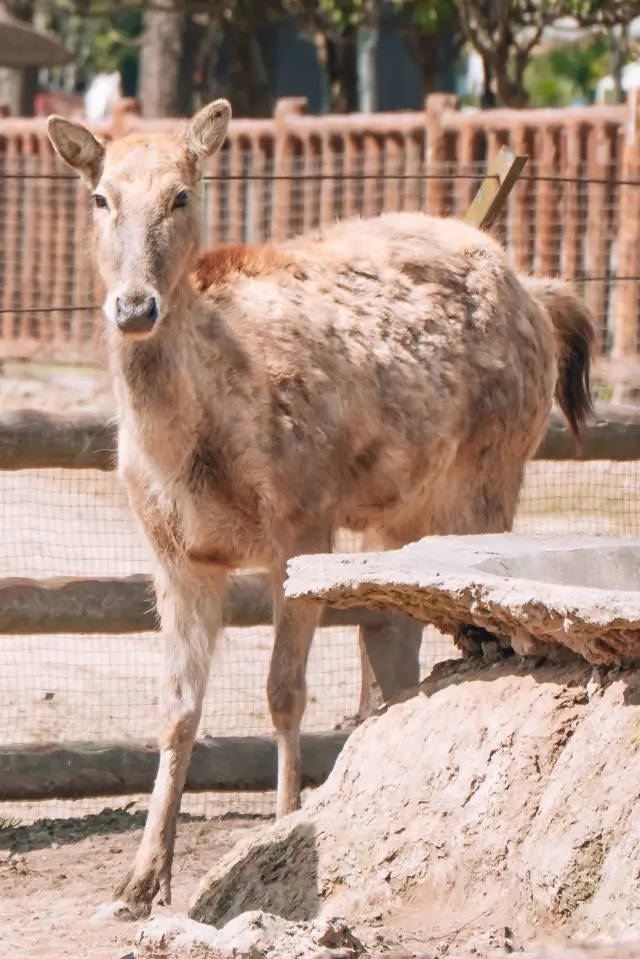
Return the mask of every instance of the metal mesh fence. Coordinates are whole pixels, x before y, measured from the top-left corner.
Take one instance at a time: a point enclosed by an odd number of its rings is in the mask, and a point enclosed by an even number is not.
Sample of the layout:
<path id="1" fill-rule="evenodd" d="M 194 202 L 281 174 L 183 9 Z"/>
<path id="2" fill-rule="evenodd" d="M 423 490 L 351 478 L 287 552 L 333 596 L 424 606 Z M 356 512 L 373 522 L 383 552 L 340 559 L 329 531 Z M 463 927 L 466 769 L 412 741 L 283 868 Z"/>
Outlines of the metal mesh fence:
<path id="1" fill-rule="evenodd" d="M 43 361 L 61 344 L 62 357 L 77 358 L 71 347 L 92 344 L 91 360 L 99 353 L 100 319 L 97 288 L 87 265 L 88 205 L 83 187 L 56 166 L 43 171 L 41 160 L 22 158 L 0 169 L 0 235 L 12 238 L 0 248 L 0 358 L 5 357 L 0 399 L 3 406 L 55 409 L 110 409 L 112 400 L 99 370 L 48 366 Z M 0 743 L 128 739 L 154 741 L 156 730 L 156 681 L 161 660 L 158 634 L 0 637 Z M 393 176 L 393 171 L 366 166 L 346 178 L 338 167 L 330 169 L 292 160 L 284 174 L 271 167 L 254 170 L 249 156 L 239 171 L 227 169 L 203 185 L 204 231 L 208 243 L 258 241 L 272 236 L 277 216 L 284 216 L 286 236 L 348 213 L 373 215 L 386 209 L 423 209 L 437 188 L 446 214 L 463 214 L 477 188 L 484 167 L 444 169 L 430 179 L 422 166 L 411 176 Z M 0 577 L 117 576 L 148 571 L 150 565 L 114 474 L 57 470 L 0 472 Z M 581 282 L 598 320 L 603 352 L 615 339 L 621 300 L 631 298 L 639 314 L 640 275 L 616 276 L 622 185 L 577 179 L 548 182 L 531 166 L 516 187 L 494 229 L 519 268 L 540 273 L 564 272 Z M 535 462 L 529 465 L 515 530 L 640 535 L 640 480 L 638 462 Z M 204 709 L 200 735 L 270 734 L 265 688 L 273 630 L 262 628 L 226 630 L 219 640 Z M 361 677 L 356 629 L 320 629 L 309 663 L 309 702 L 303 726 L 307 731 L 329 729 L 356 710 Z M 144 804 L 144 796 L 85 801 L 0 805 L 0 816 L 28 819 L 93 812 L 108 805 Z M 214 815 L 228 810 L 268 815 L 273 809 L 272 794 L 185 796 L 183 810 Z M 457 654 L 449 639 L 428 628 L 422 649 L 423 674 L 436 662 Z M 30 342 L 36 364 L 26 368 L 11 362 L 13 344 Z M 286 184 L 284 213 L 274 207 L 279 182 Z M 343 537 L 339 549 L 358 549 L 356 537 Z"/>
<path id="2" fill-rule="evenodd" d="M 201 184 L 203 236 L 206 245 L 280 240 L 346 216 L 373 216 L 385 211 L 426 209 L 444 216 L 465 214 L 486 170 L 485 163 L 426 165 L 423 155 L 409 161 L 388 151 L 359 153 L 346 159 L 343 153 L 294 156 L 278 159 L 261 151 L 221 155 L 214 170 Z M 90 267 L 88 235 L 91 214 L 88 193 L 79 180 L 52 157 L 0 154 L 0 356 L 30 356 L 93 360 L 100 351 L 100 290 Z M 493 229 L 519 270 L 547 276 L 560 273 L 580 284 L 597 320 L 599 344 L 603 358 L 609 357 L 616 344 L 632 337 L 634 349 L 640 342 L 640 243 L 632 242 L 639 230 L 640 180 L 619 180 L 613 162 L 602 164 L 596 177 L 585 163 L 576 165 L 573 177 L 550 175 L 545 165 L 530 160 Z"/>

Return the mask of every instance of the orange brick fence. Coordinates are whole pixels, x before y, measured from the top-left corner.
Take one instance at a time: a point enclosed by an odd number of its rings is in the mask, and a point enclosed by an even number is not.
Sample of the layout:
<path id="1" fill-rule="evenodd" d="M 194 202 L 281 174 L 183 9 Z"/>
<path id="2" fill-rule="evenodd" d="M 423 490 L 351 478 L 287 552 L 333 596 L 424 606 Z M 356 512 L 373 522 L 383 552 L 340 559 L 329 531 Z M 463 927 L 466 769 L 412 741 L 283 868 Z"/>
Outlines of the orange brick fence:
<path id="1" fill-rule="evenodd" d="M 305 116 L 303 100 L 280 100 L 273 119 L 232 121 L 226 146 L 212 164 L 204 187 L 204 229 L 207 243 L 277 240 L 348 215 L 374 215 L 384 210 L 423 209 L 440 216 L 465 212 L 484 170 L 503 144 L 531 158 L 495 228 L 518 269 L 544 274 L 561 273 L 581 283 L 598 320 L 601 365 L 616 381 L 640 382 L 638 359 L 640 299 L 640 101 L 632 95 L 626 106 L 512 111 L 467 112 L 458 110 L 454 97 L 439 94 L 428 97 L 424 112 L 363 115 Z M 99 352 L 99 293 L 89 272 L 86 253 L 88 206 L 85 190 L 54 157 L 46 136 L 44 119 L 0 119 L 0 357 L 30 357 L 93 361 Z M 163 129 L 176 121 L 140 119 L 134 101 L 121 101 L 112 123 L 92 127 L 101 136 L 119 136 L 132 129 Z"/>

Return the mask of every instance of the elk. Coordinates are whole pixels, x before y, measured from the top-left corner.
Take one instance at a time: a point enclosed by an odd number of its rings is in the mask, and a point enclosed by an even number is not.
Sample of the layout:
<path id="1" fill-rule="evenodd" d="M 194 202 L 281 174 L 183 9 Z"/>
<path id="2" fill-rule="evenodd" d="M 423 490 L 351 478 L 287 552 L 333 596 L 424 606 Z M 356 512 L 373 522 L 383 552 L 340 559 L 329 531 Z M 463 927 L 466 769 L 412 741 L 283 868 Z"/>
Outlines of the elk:
<path id="1" fill-rule="evenodd" d="M 366 530 L 367 543 L 391 549 L 426 536 L 510 530 L 527 460 L 534 455 L 544 433 L 554 394 L 576 437 L 590 409 L 589 374 L 594 335 L 587 307 L 561 281 L 518 278 L 497 242 L 462 222 L 415 213 L 393 213 L 342 222 L 278 246 L 229 246 L 200 251 L 197 187 L 209 160 L 224 142 L 231 115 L 229 102 L 218 99 L 172 133 L 132 134 L 106 144 L 77 122 L 52 115 L 47 130 L 56 152 L 85 179 L 93 195 L 93 258 L 106 290 L 106 333 L 119 419 L 118 462 L 131 504 L 155 557 L 154 583 L 164 639 L 159 766 L 143 838 L 132 867 L 115 893 L 114 913 L 130 918 L 148 915 L 155 896 L 168 903 L 176 823 L 230 570 L 266 568 L 273 583 L 275 638 L 266 691 L 278 746 L 277 816 L 296 810 L 300 791 L 300 726 L 305 706 L 305 671 L 318 616 L 314 604 L 285 599 L 286 562 L 295 555 L 330 551 L 336 529 Z"/>

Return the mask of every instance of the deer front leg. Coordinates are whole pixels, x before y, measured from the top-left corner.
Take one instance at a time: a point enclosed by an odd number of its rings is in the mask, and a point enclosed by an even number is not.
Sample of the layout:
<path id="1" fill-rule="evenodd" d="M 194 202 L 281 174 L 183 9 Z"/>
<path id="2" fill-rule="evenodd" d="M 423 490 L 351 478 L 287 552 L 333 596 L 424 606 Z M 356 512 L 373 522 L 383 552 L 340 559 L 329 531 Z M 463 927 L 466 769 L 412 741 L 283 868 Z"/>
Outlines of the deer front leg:
<path id="1" fill-rule="evenodd" d="M 294 811 L 299 807 L 301 781 L 300 750 L 300 727 L 306 704 L 306 671 L 309 651 L 320 613 L 317 604 L 302 600 L 286 600 L 283 595 L 284 571 L 281 577 L 274 577 L 275 638 L 268 677 L 267 690 L 270 711 L 276 734 L 278 749 L 278 770 L 276 812 L 277 819 Z"/>
<path id="2" fill-rule="evenodd" d="M 200 718 L 214 644 L 221 622 L 227 576 L 217 573 L 188 582 L 185 574 L 162 571 L 156 577 L 156 589 L 164 638 L 164 658 L 161 685 L 161 729 L 159 738 L 160 760 L 143 837 L 131 870 L 116 889 L 112 914 L 123 919 L 140 919 L 150 914 L 152 901 L 159 891 L 163 903 L 170 904 L 171 871 L 178 814 L 192 750 Z"/>

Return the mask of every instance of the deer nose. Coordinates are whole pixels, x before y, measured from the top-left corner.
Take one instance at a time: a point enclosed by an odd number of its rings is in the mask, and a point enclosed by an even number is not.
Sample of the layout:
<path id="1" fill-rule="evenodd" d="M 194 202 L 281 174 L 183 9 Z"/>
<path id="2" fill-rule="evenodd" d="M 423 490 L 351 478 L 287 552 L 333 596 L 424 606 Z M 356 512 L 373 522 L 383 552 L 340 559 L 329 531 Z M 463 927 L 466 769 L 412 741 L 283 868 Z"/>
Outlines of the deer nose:
<path id="1" fill-rule="evenodd" d="M 149 333 L 153 328 L 158 318 L 158 301 L 156 296 L 121 296 L 116 299 L 116 324 L 122 333 Z"/>

